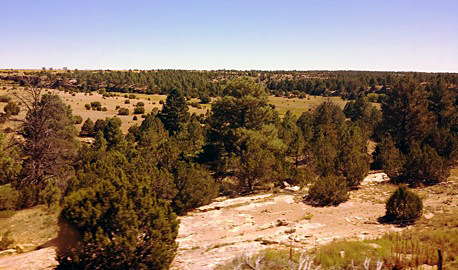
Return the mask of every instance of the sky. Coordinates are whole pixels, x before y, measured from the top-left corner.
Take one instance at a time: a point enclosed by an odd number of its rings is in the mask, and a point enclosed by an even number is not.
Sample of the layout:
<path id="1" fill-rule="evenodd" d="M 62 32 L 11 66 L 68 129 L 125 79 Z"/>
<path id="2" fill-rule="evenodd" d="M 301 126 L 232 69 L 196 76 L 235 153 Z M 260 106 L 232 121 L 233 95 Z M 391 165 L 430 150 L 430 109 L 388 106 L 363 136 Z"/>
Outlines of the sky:
<path id="1" fill-rule="evenodd" d="M 381 1 L 371 0 L 280 0 L 276 1 L 262 0 L 176 0 L 148 1 L 128 0 L 122 1 L 108 0 L 0 0 L 0 68 L 18 68 L 39 69 L 43 67 L 78 69 L 186 69 L 209 70 L 217 69 L 266 70 L 358 70 L 393 71 L 458 72 L 458 0 L 385 0 Z"/>

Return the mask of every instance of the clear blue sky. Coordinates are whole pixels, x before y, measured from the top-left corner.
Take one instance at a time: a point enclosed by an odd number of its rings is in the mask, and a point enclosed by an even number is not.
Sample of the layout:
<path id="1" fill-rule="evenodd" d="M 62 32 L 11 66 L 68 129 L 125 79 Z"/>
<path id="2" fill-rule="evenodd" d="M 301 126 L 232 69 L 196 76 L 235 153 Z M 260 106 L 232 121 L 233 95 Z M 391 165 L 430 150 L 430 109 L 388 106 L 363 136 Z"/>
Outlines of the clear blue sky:
<path id="1" fill-rule="evenodd" d="M 255 0 L 180 0 L 145 1 L 129 0 L 122 1 L 92 0 L 0 0 L 0 68 L 36 68 L 47 67 L 77 69 L 238 69 L 355 70 L 434 71 L 458 72 L 458 0 L 375 0 L 357 1 L 333 0 L 297 1 L 291 0 L 265 1 Z"/>

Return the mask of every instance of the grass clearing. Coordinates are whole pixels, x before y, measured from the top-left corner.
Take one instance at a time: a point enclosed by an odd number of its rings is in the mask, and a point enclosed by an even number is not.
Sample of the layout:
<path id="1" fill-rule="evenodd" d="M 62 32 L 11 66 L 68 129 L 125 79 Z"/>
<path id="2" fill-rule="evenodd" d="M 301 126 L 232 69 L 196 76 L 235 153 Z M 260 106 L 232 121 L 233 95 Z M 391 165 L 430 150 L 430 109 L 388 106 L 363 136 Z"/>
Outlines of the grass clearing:
<path id="1" fill-rule="evenodd" d="M 14 241 L 14 245 L 21 244 L 30 244 L 36 247 L 57 236 L 58 227 L 57 223 L 57 219 L 59 211 L 49 212 L 45 206 L 41 205 L 35 207 L 18 211 L 10 212 L 7 217 L 0 218 L 0 235 L 2 235 L 9 230 Z"/>

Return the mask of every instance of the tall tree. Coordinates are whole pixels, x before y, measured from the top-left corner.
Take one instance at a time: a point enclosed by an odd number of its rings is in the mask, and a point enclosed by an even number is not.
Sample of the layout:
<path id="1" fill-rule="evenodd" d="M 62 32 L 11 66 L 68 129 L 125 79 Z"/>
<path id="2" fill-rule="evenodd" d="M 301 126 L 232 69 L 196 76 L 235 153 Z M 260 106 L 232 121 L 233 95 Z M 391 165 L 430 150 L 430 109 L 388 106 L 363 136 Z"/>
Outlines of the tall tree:
<path id="1" fill-rule="evenodd" d="M 382 115 L 383 113 L 382 123 L 383 131 L 390 135 L 393 139 L 396 145 L 405 155 L 409 150 L 409 145 L 413 142 L 420 142 L 426 137 L 432 126 L 433 116 L 428 110 L 428 95 L 423 86 L 412 80 L 405 79 L 398 82 L 391 90 L 387 92 L 387 97 L 382 104 Z"/>
<path id="2" fill-rule="evenodd" d="M 176 88 L 172 88 L 167 97 L 166 101 L 158 115 L 163 123 L 166 130 L 168 130 L 170 135 L 176 134 L 181 131 L 183 124 L 189 121 L 190 116 L 188 111 L 189 111 L 185 98 L 181 91 Z"/>
<path id="3" fill-rule="evenodd" d="M 28 109 L 27 115 L 24 120 L 19 134 L 23 136 L 24 140 L 21 144 L 22 151 L 25 157 L 23 165 L 22 180 L 18 183 L 22 190 L 28 190 L 25 200 L 24 206 L 30 206 L 36 204 L 38 192 L 45 187 L 49 178 L 58 178 L 61 188 L 64 188 L 72 170 L 70 166 L 76 155 L 79 144 L 76 138 L 77 132 L 74 126 L 70 107 L 64 104 L 58 96 L 49 94 L 42 95 L 41 88 L 38 84 L 31 84 L 24 92 L 17 95 L 23 102 Z"/>

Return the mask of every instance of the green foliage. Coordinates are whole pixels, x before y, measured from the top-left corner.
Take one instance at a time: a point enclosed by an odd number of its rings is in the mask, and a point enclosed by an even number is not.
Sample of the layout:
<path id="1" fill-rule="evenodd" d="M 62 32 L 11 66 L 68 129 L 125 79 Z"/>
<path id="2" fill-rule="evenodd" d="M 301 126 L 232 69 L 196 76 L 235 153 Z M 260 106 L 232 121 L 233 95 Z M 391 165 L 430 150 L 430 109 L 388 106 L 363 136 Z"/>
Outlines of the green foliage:
<path id="1" fill-rule="evenodd" d="M 58 265 L 56 269 L 89 269 L 103 266 L 103 269 L 167 269 L 174 258 L 177 247 L 175 241 L 178 231 L 178 222 L 175 215 L 164 201 L 156 199 L 147 185 L 136 183 L 129 184 L 127 179 L 116 178 L 109 180 L 99 180 L 90 188 L 83 189 L 69 196 L 65 202 L 59 220 L 59 239 L 65 239 L 62 245 L 58 247 L 57 256 Z"/>
<path id="2" fill-rule="evenodd" d="M 332 175 L 327 176 L 318 178 L 315 183 L 311 186 L 309 190 L 309 194 L 305 197 L 305 201 L 310 204 L 314 206 L 335 206 L 347 200 L 349 196 L 348 191 L 346 184 L 345 178 Z"/>
<path id="3" fill-rule="evenodd" d="M 286 155 L 292 157 L 296 166 L 298 166 L 299 160 L 301 156 L 303 156 L 304 147 L 305 143 L 303 135 L 300 128 L 296 124 L 297 120 L 295 116 L 288 110 L 286 114 L 283 119 L 283 120 L 279 129 L 279 138 L 283 140 L 287 147 Z"/>
<path id="4" fill-rule="evenodd" d="M 402 223 L 412 223 L 416 220 L 421 217 L 423 209 L 423 205 L 420 197 L 408 189 L 405 185 L 402 185 L 391 195 L 386 204 L 386 218 L 391 221 L 394 221 Z"/>
<path id="5" fill-rule="evenodd" d="M 8 115 L 18 115 L 20 111 L 20 108 L 15 102 L 11 101 L 4 107 L 4 112 Z"/>
<path id="6" fill-rule="evenodd" d="M 207 136 L 208 144 L 204 147 L 204 151 L 201 156 L 202 160 L 208 163 L 215 172 L 215 177 L 220 178 L 231 173 L 228 169 L 231 156 L 236 156 L 241 153 L 237 148 L 239 139 L 243 132 L 238 132 L 239 129 L 250 130 L 260 130 L 266 125 L 273 123 L 274 114 L 273 109 L 269 106 L 265 88 L 261 85 L 248 78 L 238 78 L 228 82 L 224 90 L 225 96 L 213 102 L 211 114 L 208 120 L 208 125 Z"/>
<path id="7" fill-rule="evenodd" d="M 177 193 L 172 202 L 172 206 L 175 212 L 180 215 L 184 214 L 190 210 L 209 203 L 218 195 L 218 187 L 211 175 L 208 171 L 201 166 L 196 164 L 183 162 L 178 162 L 173 171 L 175 184 L 177 189 Z"/>
<path id="8" fill-rule="evenodd" d="M 73 118 L 73 121 L 75 125 L 81 124 L 82 122 L 83 121 L 81 116 L 79 115 L 75 115 L 71 118 Z"/>
<path id="9" fill-rule="evenodd" d="M 95 102 L 91 102 L 90 105 L 93 111 L 94 110 L 100 111 L 102 107 L 102 104 L 98 101 L 93 101 Z"/>
<path id="10" fill-rule="evenodd" d="M 130 113 L 128 108 L 120 108 L 118 111 L 118 115 L 129 115 L 129 113 Z M 136 107 L 135 109 L 137 109 Z"/>
<path id="11" fill-rule="evenodd" d="M 105 126 L 103 130 L 103 134 L 106 141 L 108 150 L 113 149 L 119 149 L 125 146 L 126 141 L 122 132 L 121 128 L 122 120 L 116 117 L 112 117 L 114 118 L 107 118 Z"/>
<path id="12" fill-rule="evenodd" d="M 392 180 L 396 182 L 400 177 L 403 173 L 404 159 L 403 155 L 401 154 L 399 150 L 394 144 L 394 143 L 390 136 L 383 138 L 381 144 L 377 146 L 376 151 L 374 154 L 376 163 L 380 164 L 381 168 Z"/>
<path id="13" fill-rule="evenodd" d="M 14 182 L 16 178 L 20 172 L 22 168 L 22 162 L 19 157 L 17 147 L 10 147 L 6 151 L 6 145 L 5 138 L 2 132 L 0 132 L 0 185 L 8 183 Z"/>
<path id="14" fill-rule="evenodd" d="M 89 118 L 87 118 L 85 122 L 83 124 L 81 128 L 80 136 L 95 136 L 94 129 L 94 122 Z"/>
<path id="15" fill-rule="evenodd" d="M 412 142 L 421 142 L 431 130 L 433 121 L 433 115 L 428 110 L 428 95 L 423 86 L 415 83 L 414 81 L 405 79 L 399 82 L 387 93 L 387 97 L 382 104 L 382 111 L 383 117 L 382 122 L 383 132 L 391 136 L 397 148 L 404 154 L 409 151 L 409 147 Z"/>
<path id="16" fill-rule="evenodd" d="M 346 178 L 347 186 L 349 188 L 353 188 L 358 186 L 368 174 L 370 165 L 369 163 L 370 159 L 366 149 L 367 140 L 361 133 L 360 129 L 356 126 L 349 126 L 345 131 L 342 138 L 339 143 L 339 152 L 337 164 L 340 173 Z"/>
<path id="17" fill-rule="evenodd" d="M 135 107 L 134 110 L 134 114 L 144 114 L 145 112 L 145 108 L 143 107 Z"/>
<path id="18" fill-rule="evenodd" d="M 242 190 L 253 192 L 256 187 L 269 181 L 278 182 L 286 178 L 284 157 L 286 149 L 285 144 L 278 137 L 277 131 L 273 124 L 265 127 L 260 131 L 248 130 L 239 128 L 237 136 L 240 139 L 236 142 L 237 150 L 236 155 L 233 159 L 232 164 L 232 170 L 239 181 Z"/>
<path id="19" fill-rule="evenodd" d="M 416 145 L 411 147 L 409 154 L 406 159 L 405 165 L 403 169 L 403 177 L 405 178 L 403 182 L 406 182 L 413 185 L 417 185 L 421 183 L 426 184 L 434 184 L 439 183 L 447 179 L 450 174 L 450 170 L 447 165 L 444 159 L 440 156 L 438 154 L 435 149 L 428 145 L 425 145 L 421 148 Z"/>
<path id="20" fill-rule="evenodd" d="M 169 91 L 166 101 L 158 115 L 158 116 L 164 125 L 165 129 L 169 132 L 170 135 L 180 132 L 183 124 L 189 121 L 190 116 L 188 111 L 189 109 L 187 105 L 186 100 L 184 96 L 180 90 L 174 88 Z"/>
<path id="21" fill-rule="evenodd" d="M 106 120 L 102 119 L 97 119 L 95 123 L 94 124 L 94 134 L 96 134 L 100 131 L 103 131 L 105 127 L 106 123 Z"/>
<path id="22" fill-rule="evenodd" d="M 44 189 L 40 191 L 39 196 L 40 203 L 46 204 L 49 210 L 50 209 L 54 209 L 58 206 L 59 206 L 61 198 L 62 198 L 62 192 L 58 185 L 57 181 L 51 181 L 53 180 L 49 181 Z"/>
<path id="23" fill-rule="evenodd" d="M 209 104 L 211 101 L 211 99 L 209 95 L 208 94 L 204 94 L 200 96 L 200 103 L 203 104 Z"/>
<path id="24" fill-rule="evenodd" d="M 72 176 L 72 170 L 70 166 L 76 156 L 79 147 L 79 143 L 76 139 L 76 130 L 73 123 L 72 112 L 69 106 L 65 105 L 57 95 L 50 95 L 46 94 L 41 96 L 37 102 L 29 106 L 29 110 L 23 123 L 23 128 L 21 134 L 24 138 L 24 142 L 21 142 L 21 146 L 24 156 L 23 169 L 21 174 L 22 179 L 16 183 L 18 187 L 25 192 L 23 206 L 31 206 L 38 203 L 38 194 L 45 186 L 46 180 L 51 176 L 59 179 L 63 182 L 61 186 L 65 186 L 65 182 Z"/>
<path id="25" fill-rule="evenodd" d="M 18 191 L 11 186 L 11 184 L 8 184 L 0 186 L 0 211 L 5 210 L 12 210 L 17 208 L 19 199 L 19 191 Z"/>

